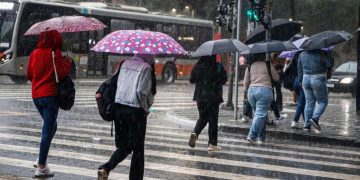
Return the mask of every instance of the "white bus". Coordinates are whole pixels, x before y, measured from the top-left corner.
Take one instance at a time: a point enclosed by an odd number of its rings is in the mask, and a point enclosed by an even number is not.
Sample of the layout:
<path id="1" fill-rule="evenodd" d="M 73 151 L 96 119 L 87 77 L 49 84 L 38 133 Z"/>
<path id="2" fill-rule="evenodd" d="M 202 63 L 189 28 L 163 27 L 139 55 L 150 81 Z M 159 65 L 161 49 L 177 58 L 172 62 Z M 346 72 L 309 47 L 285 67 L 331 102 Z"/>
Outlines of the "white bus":
<path id="1" fill-rule="evenodd" d="M 171 36 L 175 39 L 189 52 L 194 51 L 198 46 L 204 42 L 212 39 L 213 25 L 212 21 L 183 17 L 177 17 L 150 12 L 145 8 L 129 6 L 112 6 L 101 3 L 71 3 L 60 1 L 49 1 L 49 2 L 29 0 L 0 0 L 0 75 L 8 75 L 14 82 L 18 83 L 27 82 L 25 78 L 28 58 L 31 52 L 36 46 L 38 36 L 24 36 L 24 33 L 35 23 L 55 17 L 67 15 L 74 15 L 91 16 L 103 22 L 103 23 L 109 27 L 102 30 L 88 32 L 66 33 L 63 34 L 65 45 L 64 52 L 73 58 L 75 63 L 73 74 L 77 77 L 105 77 L 113 73 L 116 65 L 124 57 L 92 52 L 88 50 L 98 41 L 107 34 L 113 31 L 123 29 L 139 29 L 163 32 Z M 167 83 L 172 83 L 176 79 L 188 78 L 192 67 L 196 61 L 188 57 L 166 58 L 157 57 L 156 62 L 156 70 L 157 78 Z"/>

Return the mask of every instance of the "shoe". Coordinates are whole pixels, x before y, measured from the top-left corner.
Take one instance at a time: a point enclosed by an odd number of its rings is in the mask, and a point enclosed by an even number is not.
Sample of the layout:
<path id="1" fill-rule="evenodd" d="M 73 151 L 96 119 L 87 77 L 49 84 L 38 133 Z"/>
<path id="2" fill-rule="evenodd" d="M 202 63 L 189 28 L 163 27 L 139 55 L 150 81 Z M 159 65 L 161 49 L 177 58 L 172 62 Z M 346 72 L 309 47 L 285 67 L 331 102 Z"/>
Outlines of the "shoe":
<path id="1" fill-rule="evenodd" d="M 109 175 L 109 171 L 108 171 L 104 169 L 99 169 L 98 172 L 98 180 L 108 180 Z"/>
<path id="2" fill-rule="evenodd" d="M 321 131 L 321 128 L 318 122 L 311 118 L 310 121 L 310 122 L 314 128 L 318 130 L 319 131 Z"/>
<path id="3" fill-rule="evenodd" d="M 52 173 L 47 165 L 42 169 L 39 167 L 36 168 L 35 173 L 35 177 L 39 178 L 40 176 L 40 178 L 47 177 L 53 177 L 54 175 L 54 173 Z"/>
<path id="4" fill-rule="evenodd" d="M 190 147 L 194 148 L 196 143 L 196 141 L 198 138 L 197 134 L 193 132 L 193 134 L 192 132 L 188 143 Z"/>
<path id="5" fill-rule="evenodd" d="M 303 130 L 309 132 L 311 131 L 311 128 L 309 127 L 304 127 Z"/>
<path id="6" fill-rule="evenodd" d="M 35 162 L 34 160 L 33 167 L 36 168 L 37 168 L 39 159 L 38 157 Z"/>
<path id="7" fill-rule="evenodd" d="M 262 140 L 257 140 L 257 144 L 259 145 L 263 145 L 265 142 Z"/>
<path id="8" fill-rule="evenodd" d="M 255 145 L 255 141 L 249 137 L 247 137 L 247 141 L 252 145 Z"/>
<path id="9" fill-rule="evenodd" d="M 243 116 L 241 120 L 242 123 L 248 123 L 250 118 L 247 116 Z"/>
<path id="10" fill-rule="evenodd" d="M 209 143 L 208 150 L 209 151 L 221 151 L 221 147 L 219 146 L 213 145 Z"/>
<path id="11" fill-rule="evenodd" d="M 292 121 L 291 126 L 291 128 L 295 129 L 299 129 L 300 127 L 298 122 Z"/>

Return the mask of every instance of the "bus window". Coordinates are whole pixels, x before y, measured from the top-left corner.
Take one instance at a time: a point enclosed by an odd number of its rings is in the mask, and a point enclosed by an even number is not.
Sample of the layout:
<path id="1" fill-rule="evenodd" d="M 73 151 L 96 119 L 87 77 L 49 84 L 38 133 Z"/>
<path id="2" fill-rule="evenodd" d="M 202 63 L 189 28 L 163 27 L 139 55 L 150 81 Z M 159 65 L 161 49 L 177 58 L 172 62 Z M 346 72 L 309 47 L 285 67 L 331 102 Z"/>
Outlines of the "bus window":
<path id="1" fill-rule="evenodd" d="M 111 32 L 118 30 L 134 29 L 135 28 L 135 24 L 132 22 L 128 20 L 111 19 Z"/>
<path id="2" fill-rule="evenodd" d="M 15 13 L 4 12 L 0 12 L 0 48 L 1 52 L 2 52 L 6 50 L 10 47 L 10 45 L 12 38 L 16 15 Z"/>
<path id="3" fill-rule="evenodd" d="M 188 26 L 180 25 L 179 28 L 179 34 L 177 40 L 186 50 L 191 51 L 195 51 L 198 45 L 198 32 L 194 26 Z"/>
<path id="4" fill-rule="evenodd" d="M 168 35 L 169 35 L 175 39 L 177 39 L 178 34 L 178 30 L 176 25 L 170 24 L 165 24 L 161 27 L 163 27 L 162 30 L 162 32 Z"/>
<path id="5" fill-rule="evenodd" d="M 209 28 L 200 27 L 199 29 L 198 27 L 199 37 L 198 46 L 199 46 L 205 42 L 211 40 L 212 38 L 212 30 L 213 29 Z"/>
<path id="6" fill-rule="evenodd" d="M 135 29 L 138 29 L 150 31 L 155 30 L 154 25 L 154 23 L 153 22 L 145 21 L 144 21 L 139 20 L 135 21 Z"/>

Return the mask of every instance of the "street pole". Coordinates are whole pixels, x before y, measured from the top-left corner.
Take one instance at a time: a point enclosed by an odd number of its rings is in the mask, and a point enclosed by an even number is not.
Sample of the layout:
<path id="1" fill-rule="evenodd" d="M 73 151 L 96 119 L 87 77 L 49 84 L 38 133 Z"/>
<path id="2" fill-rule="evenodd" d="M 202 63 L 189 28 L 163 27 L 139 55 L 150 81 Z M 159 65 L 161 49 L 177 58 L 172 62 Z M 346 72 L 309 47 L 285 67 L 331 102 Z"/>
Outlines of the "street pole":
<path id="1" fill-rule="evenodd" d="M 229 70 L 229 78 L 228 98 L 226 104 L 221 108 L 228 110 L 233 110 L 234 108 L 233 101 L 232 103 L 233 92 L 234 74 L 233 70 L 234 66 L 235 58 L 235 53 L 231 53 L 231 56 Z M 235 20 L 234 16 L 236 15 L 235 8 L 235 1 L 231 1 L 231 11 L 230 22 L 232 22 L 232 38 L 235 39 L 236 33 L 235 31 L 236 25 L 234 21 Z"/>
<path id="2" fill-rule="evenodd" d="M 239 79 L 238 75 L 239 69 L 239 52 L 236 52 L 236 57 L 235 64 L 236 68 L 235 75 L 235 106 L 234 115 L 234 119 L 237 120 L 238 116 L 237 117 L 238 111 L 238 88 L 239 90 L 238 83 Z M 237 14 L 236 37 L 237 40 L 240 40 L 240 29 L 241 15 L 241 0 L 238 0 L 237 7 Z"/>
<path id="3" fill-rule="evenodd" d="M 271 24 L 272 14 L 271 10 L 272 6 L 272 0 L 268 0 L 267 2 L 266 15 L 266 21 L 267 27 L 265 27 L 266 31 L 266 41 L 272 40 L 271 39 Z M 266 54 L 266 61 L 270 61 L 270 52 L 269 52 L 267 53 Z"/>
<path id="4" fill-rule="evenodd" d="M 357 33 L 358 37 L 356 38 L 358 38 L 357 47 L 357 75 L 356 92 L 356 111 L 359 116 L 360 112 L 360 34 L 358 31 Z M 360 11 L 359 14 L 359 20 L 358 24 L 360 27 Z M 359 10 L 360 8 L 360 3 L 359 5 Z"/>

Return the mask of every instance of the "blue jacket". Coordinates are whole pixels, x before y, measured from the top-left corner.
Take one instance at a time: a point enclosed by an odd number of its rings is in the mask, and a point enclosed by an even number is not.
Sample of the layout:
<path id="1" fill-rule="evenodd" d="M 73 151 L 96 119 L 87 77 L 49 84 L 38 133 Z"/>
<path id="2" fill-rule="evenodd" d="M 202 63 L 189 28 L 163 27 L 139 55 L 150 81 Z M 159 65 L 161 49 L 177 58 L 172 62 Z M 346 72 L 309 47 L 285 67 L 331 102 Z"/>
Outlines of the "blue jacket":
<path id="1" fill-rule="evenodd" d="M 300 84 L 302 81 L 304 73 L 305 74 L 309 75 L 322 74 L 326 74 L 328 70 L 331 70 L 333 63 L 329 53 L 319 50 L 313 50 L 309 51 L 303 51 L 299 56 L 297 67 L 299 79 Z"/>

